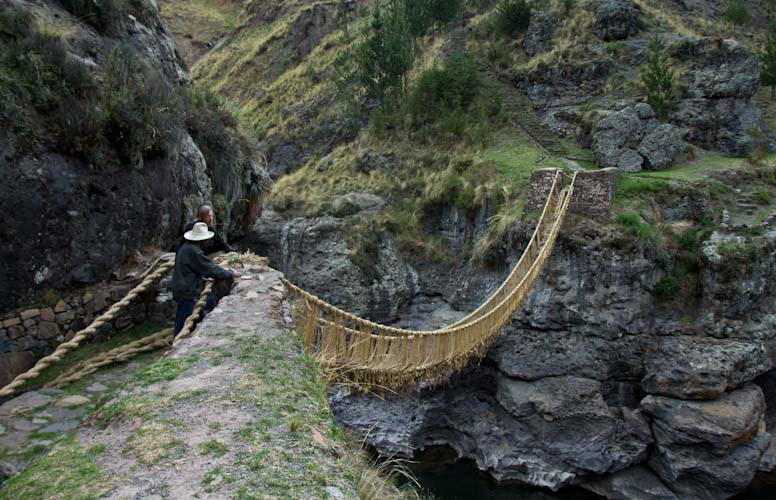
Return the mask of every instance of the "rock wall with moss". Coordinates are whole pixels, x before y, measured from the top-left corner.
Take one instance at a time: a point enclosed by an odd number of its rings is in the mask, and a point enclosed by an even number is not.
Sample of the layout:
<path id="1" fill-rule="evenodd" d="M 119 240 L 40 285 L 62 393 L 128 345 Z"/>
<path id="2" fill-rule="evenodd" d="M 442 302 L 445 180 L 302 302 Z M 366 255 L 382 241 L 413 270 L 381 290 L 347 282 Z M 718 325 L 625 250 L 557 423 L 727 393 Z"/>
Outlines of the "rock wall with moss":
<path id="1" fill-rule="evenodd" d="M 7 216 L 3 226 L 0 253 L 0 311 L 37 302 L 42 295 L 110 278 L 111 270 L 135 251 L 150 246 L 166 248 L 172 245 L 200 202 L 216 204 L 218 227 L 232 239 L 246 233 L 258 216 L 270 183 L 256 159 L 252 143 L 221 99 L 193 86 L 188 71 L 154 2 L 142 0 L 39 2 L 4 0 L 0 6 L 0 94 L 4 103 L 0 117 L 0 207 Z"/>

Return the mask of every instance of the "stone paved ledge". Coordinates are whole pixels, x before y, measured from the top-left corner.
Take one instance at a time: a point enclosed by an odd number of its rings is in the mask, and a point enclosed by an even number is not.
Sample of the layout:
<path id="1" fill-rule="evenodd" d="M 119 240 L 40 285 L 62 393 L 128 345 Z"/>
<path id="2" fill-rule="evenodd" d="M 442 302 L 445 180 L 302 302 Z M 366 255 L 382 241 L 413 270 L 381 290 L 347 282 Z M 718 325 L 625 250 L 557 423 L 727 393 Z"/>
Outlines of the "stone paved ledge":
<path id="1" fill-rule="evenodd" d="M 349 446 L 336 426 L 325 400 L 326 387 L 318 381 L 316 364 L 303 350 L 283 319 L 283 288 L 279 273 L 265 266 L 241 270 L 253 278 L 239 281 L 232 292 L 202 322 L 191 337 L 183 341 L 166 356 L 140 370 L 112 399 L 102 406 L 69 438 L 57 445 L 51 453 L 14 478 L 0 494 L 6 498 L 27 499 L 52 496 L 121 499 L 191 498 L 356 499 L 365 468 L 362 452 Z M 394 489 L 390 494 L 378 498 L 402 498 Z"/>

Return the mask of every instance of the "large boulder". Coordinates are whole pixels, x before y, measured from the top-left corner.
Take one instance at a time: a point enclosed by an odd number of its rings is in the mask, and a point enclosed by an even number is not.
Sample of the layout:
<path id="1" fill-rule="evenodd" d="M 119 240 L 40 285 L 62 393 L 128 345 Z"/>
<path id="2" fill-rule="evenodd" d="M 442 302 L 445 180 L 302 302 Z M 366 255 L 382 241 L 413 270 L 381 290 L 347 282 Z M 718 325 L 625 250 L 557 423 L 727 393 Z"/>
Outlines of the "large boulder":
<path id="1" fill-rule="evenodd" d="M 530 21 L 523 43 L 523 48 L 525 52 L 529 57 L 533 57 L 541 53 L 546 52 L 552 49 L 552 39 L 556 28 L 557 20 L 551 14 L 544 12 L 540 12 L 531 17 Z"/>
<path id="2" fill-rule="evenodd" d="M 710 500 L 727 498 L 745 488 L 751 481 L 758 468 L 761 457 L 770 443 L 764 424 L 765 403 L 761 389 L 752 383 L 714 400 L 710 401 L 688 401 L 656 396 L 647 396 L 642 402 L 641 407 L 652 419 L 651 427 L 655 440 L 655 449 L 649 461 L 650 466 L 672 490 L 685 500 Z"/>
<path id="3" fill-rule="evenodd" d="M 768 371 L 773 367 L 768 351 L 763 343 L 726 340 L 707 339 L 692 337 L 669 337 L 659 341 L 656 348 L 647 353 L 645 359 L 645 376 L 641 384 L 646 393 L 663 395 L 683 399 L 714 399 L 720 397 L 724 392 L 734 389 Z"/>
<path id="4" fill-rule="evenodd" d="M 682 82 L 685 86 L 683 98 L 750 98 L 757 92 L 760 80 L 760 71 L 758 58 L 751 50 L 736 40 L 713 37 L 700 38 L 682 37 L 670 43 L 666 51 L 674 64 L 688 67 Z"/>
<path id="5" fill-rule="evenodd" d="M 515 72 L 512 77 L 514 84 L 528 95 L 535 107 L 543 109 L 582 104 L 590 101 L 590 96 L 598 93 L 604 86 L 614 66 L 612 60 L 597 53 L 592 53 L 581 56 L 577 53 L 559 56 L 556 60 L 540 62 L 530 69 Z"/>
<path id="6" fill-rule="evenodd" d="M 743 154 L 758 148 L 770 149 L 774 142 L 774 136 L 765 123 L 761 113 L 749 100 L 758 90 L 760 79 L 760 68 L 757 56 L 744 45 L 734 40 L 713 37 L 699 38 L 683 37 L 669 43 L 667 52 L 673 63 L 683 69 L 684 92 L 680 101 L 670 116 L 671 122 L 688 130 L 687 140 L 700 146 L 734 154 Z"/>
<path id="7" fill-rule="evenodd" d="M 670 116 L 671 122 L 687 130 L 687 140 L 700 146 L 732 154 L 741 155 L 761 147 L 772 149 L 773 135 L 765 123 L 762 114 L 749 99 L 731 98 L 708 99 L 704 98 L 690 98 L 681 100 Z"/>
<path id="8" fill-rule="evenodd" d="M 611 378 L 625 379 L 637 381 L 643 374 L 641 355 L 645 348 L 646 340 L 639 336 L 628 336 L 613 340 L 607 340 L 599 337 L 580 335 L 565 331 L 551 331 L 540 334 L 508 325 L 486 356 L 496 362 L 502 372 L 509 376 L 528 381 L 534 381 L 549 377 L 569 376 L 582 377 L 603 382 Z"/>
<path id="9" fill-rule="evenodd" d="M 603 478 L 583 484 L 583 487 L 605 497 L 610 500 L 680 500 L 678 496 L 647 467 L 642 465 L 638 465 Z"/>
<path id="10" fill-rule="evenodd" d="M 461 456 L 475 460 L 480 469 L 488 471 L 499 480 L 520 482 L 557 489 L 589 478 L 623 469 L 646 458 L 647 449 L 652 440 L 647 422 L 637 415 L 622 416 L 610 409 L 602 399 L 598 382 L 580 377 L 556 377 L 529 382 L 512 379 L 488 370 L 480 370 L 462 377 L 450 387 L 433 391 L 417 391 L 408 396 L 382 399 L 373 395 L 348 397 L 338 391 L 330 400 L 331 409 L 342 423 L 364 437 L 366 442 L 382 453 L 400 453 L 411 457 L 412 451 L 435 445 L 449 445 Z"/>
<path id="11" fill-rule="evenodd" d="M 595 161 L 602 168 L 616 167 L 625 172 L 635 172 L 645 169 L 663 169 L 673 165 L 681 156 L 683 150 L 680 133 L 672 124 L 659 124 L 651 107 L 643 102 L 609 114 L 595 123 L 592 133 L 592 148 Z"/>
<path id="12" fill-rule="evenodd" d="M 262 255 L 268 255 L 272 263 L 299 286 L 316 294 L 334 305 L 346 308 L 349 312 L 381 322 L 390 322 L 398 316 L 398 310 L 416 294 L 416 274 L 401 255 L 394 239 L 386 233 L 374 234 L 373 254 L 368 256 L 370 262 L 354 262 L 346 235 L 347 227 L 353 223 L 352 217 L 343 218 L 328 216 L 311 219 L 299 218 L 285 220 L 276 213 L 269 211 L 257 223 L 253 233 L 240 244 Z M 369 197 L 367 201 L 377 203 L 374 198 Z"/>
<path id="13" fill-rule="evenodd" d="M 599 0 L 594 5 L 593 11 L 595 18 L 595 23 L 594 28 L 597 35 L 605 41 L 620 40 L 627 38 L 639 32 L 639 20 L 641 13 L 640 7 L 632 1 L 628 0 Z"/>
<path id="14" fill-rule="evenodd" d="M 659 170 L 667 168 L 674 164 L 675 160 L 682 154 L 681 139 L 678 132 L 675 127 L 669 124 L 660 124 L 649 132 L 642 140 L 638 147 L 637 151 L 644 161 L 644 168 L 647 170 Z"/>

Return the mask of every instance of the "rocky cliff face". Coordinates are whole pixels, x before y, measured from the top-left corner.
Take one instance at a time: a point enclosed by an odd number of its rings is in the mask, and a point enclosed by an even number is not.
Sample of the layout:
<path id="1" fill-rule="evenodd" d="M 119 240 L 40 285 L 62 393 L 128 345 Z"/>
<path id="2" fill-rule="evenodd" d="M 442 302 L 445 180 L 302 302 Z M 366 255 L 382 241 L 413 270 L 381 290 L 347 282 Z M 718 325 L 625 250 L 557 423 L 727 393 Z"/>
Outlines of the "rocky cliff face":
<path id="1" fill-rule="evenodd" d="M 591 146 L 597 166 L 617 167 L 624 171 L 658 170 L 677 163 L 684 157 L 682 141 L 707 149 L 741 156 L 758 149 L 774 149 L 774 137 L 763 119 L 763 115 L 751 101 L 759 86 L 760 72 L 758 57 L 743 43 L 717 35 L 676 34 L 649 15 L 635 2 L 628 0 L 599 0 L 581 4 L 580 10 L 593 19 L 579 18 L 597 38 L 579 40 L 574 48 L 560 48 L 563 44 L 561 32 L 553 27 L 563 18 L 546 12 L 534 17 L 525 37 L 524 50 L 530 58 L 556 47 L 551 55 L 542 57 L 535 64 L 515 68 L 512 73 L 513 82 L 526 93 L 545 116 L 545 123 L 562 135 L 575 135 L 582 143 Z M 656 35 L 664 42 L 666 59 L 673 72 L 672 107 L 666 122 L 659 126 L 654 118 L 632 108 L 643 96 L 641 73 L 649 52 L 648 38 Z M 681 2 L 682 16 L 718 17 L 725 8 L 713 2 Z"/>
<path id="2" fill-rule="evenodd" d="M 261 213 L 263 198 L 270 184 L 264 172 L 250 154 L 240 153 L 233 164 L 207 163 L 198 143 L 182 121 L 168 131 L 150 129 L 149 136 L 169 132 L 170 141 L 164 152 L 144 153 L 129 160 L 122 155 L 121 145 L 131 141 L 106 128 L 106 143 L 93 147 L 100 153 L 87 155 L 61 147 L 62 141 L 48 135 L 47 129 L 35 131 L 41 136 L 35 149 L 19 150 L 12 126 L 4 123 L 0 131 L 0 174 L 5 180 L 0 187 L 0 208 L 6 215 L 0 248 L 0 311 L 35 301 L 44 290 L 58 291 L 108 278 L 112 269 L 133 252 L 147 245 L 167 247 L 175 241 L 184 225 L 192 219 L 198 203 L 214 203 L 221 228 L 232 238 L 245 233 Z M 94 88 L 108 88 L 105 73 L 114 46 L 129 46 L 140 64 L 159 76 L 159 85 L 176 93 L 192 83 L 185 65 L 178 55 L 172 38 L 154 3 L 143 2 L 142 16 L 122 11 L 110 29 L 87 23 L 57 3 L 16 0 L 0 4 L 7 13 L 12 9 L 31 15 L 34 23 L 65 32 L 59 43 L 63 46 L 65 59 L 96 82 Z M 93 106 L 97 119 L 109 115 L 104 90 Z M 233 154 L 230 144 L 219 155 Z M 61 114 L 68 114 L 65 104 L 61 104 Z M 67 134 L 77 134 L 74 124 Z M 8 44 L 27 42 L 11 39 Z M 79 116 L 75 107 L 69 114 Z"/>
<path id="3" fill-rule="evenodd" d="M 339 388 L 330 399 L 338 420 L 361 435 L 381 453 L 408 456 L 428 446 L 448 445 L 500 480 L 514 480 L 555 489 L 576 483 L 611 498 L 724 499 L 746 487 L 760 467 L 770 468 L 764 391 L 771 390 L 759 377 L 772 372 L 775 294 L 767 279 L 776 260 L 772 251 L 732 280 L 722 270 L 711 267 L 700 274 L 705 293 L 691 306 L 680 311 L 656 297 L 655 286 L 665 276 L 659 258 L 647 245 L 624 245 L 597 223 L 582 219 L 567 223 L 553 255 L 522 310 L 504 330 L 484 360 L 452 379 L 449 385 L 435 389 L 419 386 L 406 395 L 387 397 L 349 395 Z M 468 272 L 459 272 L 451 282 L 420 282 L 423 293 L 451 299 L 467 287 Z M 468 294 L 481 297 L 486 287 L 474 286 Z M 769 246 L 776 240 L 776 232 L 762 236 Z M 527 236 L 515 233 L 516 250 Z"/>

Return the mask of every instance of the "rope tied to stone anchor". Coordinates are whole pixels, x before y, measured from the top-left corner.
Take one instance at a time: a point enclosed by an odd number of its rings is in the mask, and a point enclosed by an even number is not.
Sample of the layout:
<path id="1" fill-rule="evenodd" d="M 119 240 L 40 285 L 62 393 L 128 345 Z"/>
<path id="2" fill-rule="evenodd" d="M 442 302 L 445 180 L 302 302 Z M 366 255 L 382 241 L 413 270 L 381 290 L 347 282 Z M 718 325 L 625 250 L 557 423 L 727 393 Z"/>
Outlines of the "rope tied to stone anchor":
<path id="1" fill-rule="evenodd" d="M 513 314 L 522 304 L 552 251 L 572 198 L 576 172 L 567 187 L 561 187 L 562 175 L 560 171 L 555 175 L 542 212 L 532 236 L 522 255 L 500 287 L 477 309 L 463 318 L 441 329 L 429 331 L 415 331 L 396 328 L 372 322 L 343 311 L 283 279 L 290 294 L 296 298 L 292 315 L 295 327 L 307 348 L 314 351 L 321 366 L 334 374 L 334 379 L 353 383 L 359 388 L 380 387 L 390 389 L 401 389 L 422 380 L 431 385 L 436 385 L 466 366 L 472 358 L 482 357 L 503 326 L 511 320 Z"/>
<path id="2" fill-rule="evenodd" d="M 39 376 L 44 369 L 60 361 L 71 351 L 75 349 L 85 340 L 96 333 L 98 329 L 106 323 L 114 319 L 139 295 L 147 291 L 154 283 L 162 278 L 174 265 L 174 259 L 163 262 L 158 259 L 151 266 L 159 264 L 157 269 L 151 273 L 146 275 L 142 282 L 136 286 L 123 298 L 114 304 L 104 313 L 98 317 L 87 327 L 77 332 L 71 340 L 64 342 L 57 347 L 53 353 L 38 360 L 36 364 L 28 371 L 17 376 L 8 384 L 0 390 L 0 397 L 9 396 L 28 381 Z M 169 258 L 174 254 L 166 254 Z"/>

